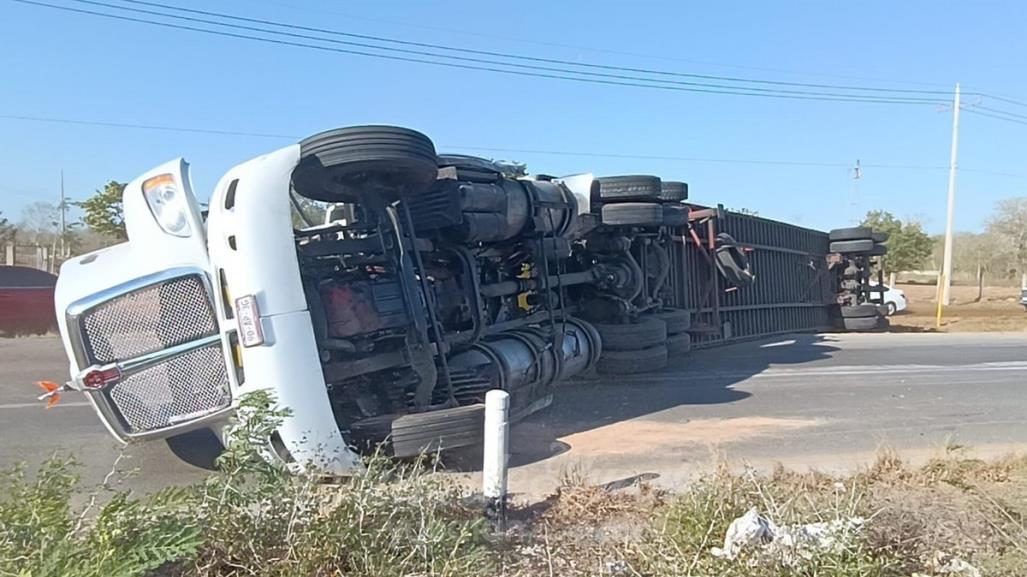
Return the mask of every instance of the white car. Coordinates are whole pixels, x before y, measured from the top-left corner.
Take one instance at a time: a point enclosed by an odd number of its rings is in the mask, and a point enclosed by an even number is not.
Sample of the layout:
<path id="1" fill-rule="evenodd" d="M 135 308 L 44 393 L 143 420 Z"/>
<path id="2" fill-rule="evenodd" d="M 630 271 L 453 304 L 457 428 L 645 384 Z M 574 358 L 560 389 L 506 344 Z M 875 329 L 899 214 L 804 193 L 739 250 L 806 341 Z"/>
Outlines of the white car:
<path id="1" fill-rule="evenodd" d="M 906 310 L 908 303 L 906 295 L 902 290 L 893 288 L 886 285 L 882 294 L 887 316 L 891 316 L 899 312 Z M 876 281 L 869 284 L 873 287 L 877 286 Z M 876 296 L 876 291 L 871 292 Z"/>

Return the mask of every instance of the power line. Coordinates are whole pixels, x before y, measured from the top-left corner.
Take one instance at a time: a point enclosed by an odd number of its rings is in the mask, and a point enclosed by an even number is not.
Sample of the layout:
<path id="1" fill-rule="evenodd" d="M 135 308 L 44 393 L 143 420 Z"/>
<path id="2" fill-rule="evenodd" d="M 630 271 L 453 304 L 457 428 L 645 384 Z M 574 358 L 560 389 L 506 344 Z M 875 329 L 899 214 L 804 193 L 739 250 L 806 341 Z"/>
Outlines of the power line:
<path id="1" fill-rule="evenodd" d="M 989 98 L 1000 101 L 1019 106 L 1023 107 L 1027 107 L 1027 102 L 1020 100 L 1010 98 L 986 93 L 974 93 L 974 95 Z"/>
<path id="2" fill-rule="evenodd" d="M 71 0 L 79 3 L 228 28 L 357 47 L 406 54 L 539 71 L 581 75 L 592 77 L 728 90 L 744 90 L 750 92 L 845 98 L 909 100 L 913 103 L 923 104 L 941 102 L 935 99 L 869 95 L 738 86 L 701 82 L 674 80 L 595 72 L 494 60 L 385 46 L 286 32 L 251 26 L 232 24 L 144 9 L 126 7 L 94 0 Z M 513 55 L 477 50 L 466 49 L 340 32 L 190 9 L 136 0 L 122 0 L 133 4 L 153 5 L 191 13 L 197 13 L 227 19 L 259 23 L 293 29 L 309 30 L 348 37 L 362 38 L 405 45 L 435 48 L 450 51 L 489 55 L 530 61 L 555 63 L 599 69 L 622 70 L 669 76 L 712 78 L 718 77 L 646 70 Z M 879 89 L 888 92 L 902 92 L 919 93 L 924 91 Z M 761 81 L 748 82 L 791 85 L 796 83 Z M 852 90 L 877 90 L 870 88 L 840 88 Z"/>
<path id="3" fill-rule="evenodd" d="M 158 7 L 183 12 L 279 27 L 387 43 L 520 60 L 579 67 L 656 75 L 734 82 L 796 87 L 913 94 L 948 95 L 949 91 L 941 90 L 897 89 L 891 88 L 795 82 L 699 74 L 643 68 L 608 65 L 523 55 L 403 40 L 379 36 L 352 33 L 329 29 L 299 25 L 264 19 L 252 18 L 217 12 L 193 9 L 142 0 L 119 0 L 125 3 Z M 133 9 L 90 0 L 72 0 L 78 2 L 137 11 Z M 143 11 L 148 13 L 166 16 L 172 15 Z"/>
<path id="4" fill-rule="evenodd" d="M 0 119 L 5 119 L 51 123 L 68 124 L 137 129 L 220 135 L 297 140 L 303 138 L 298 136 L 265 133 L 232 131 L 226 130 L 142 124 L 85 120 L 21 115 L 6 115 L 0 115 Z"/>
<path id="5" fill-rule="evenodd" d="M 438 31 L 524 44 L 579 50 L 598 53 L 665 61 L 680 62 L 715 67 L 793 75 L 836 78 L 869 82 L 885 82 L 891 84 L 897 84 L 940 87 L 942 83 L 905 80 L 891 78 L 869 77 L 859 75 L 831 73 L 735 64 L 685 58 L 663 54 L 648 53 L 602 48 L 595 46 L 538 40 L 533 38 L 486 33 L 475 29 L 445 27 L 407 21 L 376 18 L 344 12 L 301 6 L 291 3 L 280 1 L 276 4 L 287 5 L 291 11 L 304 11 L 345 17 L 351 19 L 388 24 L 408 28 Z"/>
<path id="6" fill-rule="evenodd" d="M 895 104 L 935 104 L 942 101 L 935 99 L 894 97 L 890 98 L 861 95 L 841 97 L 753 92 L 758 89 L 743 87 L 731 90 L 723 90 L 653 84 L 638 82 L 629 77 L 624 81 L 585 77 L 566 76 L 566 73 L 595 76 L 597 73 L 558 69 L 563 74 L 552 74 L 500 68 L 392 55 L 323 46 L 286 40 L 275 39 L 151 20 L 45 3 L 32 0 L 11 0 L 19 3 L 118 20 L 147 24 L 161 27 L 198 32 L 206 34 L 323 51 L 363 56 L 381 59 L 439 66 L 460 69 L 492 72 L 520 76 L 564 80 L 594 84 L 665 90 L 671 91 L 746 96 L 755 96 L 780 99 Z M 206 23 L 238 30 L 239 26 L 213 22 Z M 508 63 L 495 62 L 495 66 L 512 66 Z M 282 35 L 287 33 L 263 30 L 263 32 Z M 654 79 L 645 82 L 668 82 Z M 318 39 L 322 41 L 332 41 L 328 39 Z"/>
<path id="7" fill-rule="evenodd" d="M 594 151 L 570 151 L 452 144 L 438 147 L 454 151 L 458 150 L 594 158 L 598 158 L 731 164 L 789 166 L 823 168 L 851 168 L 848 163 L 834 162 L 800 161 L 773 159 L 744 159 L 614 153 Z M 206 128 L 159 125 L 23 115 L 0 114 L 0 119 L 34 122 L 95 126 L 108 128 L 131 129 L 205 134 L 209 135 L 265 138 L 298 141 L 304 136 L 269 133 L 236 131 Z M 947 166 L 897 163 L 861 163 L 862 168 L 913 170 L 948 170 Z M 1027 175 L 987 169 L 960 167 L 960 171 L 1027 179 Z"/>
<path id="8" fill-rule="evenodd" d="M 991 112 L 996 114 L 1000 114 L 1008 116 L 1015 118 L 1027 120 L 1027 115 L 1018 114 L 1004 111 L 996 109 L 981 105 L 973 105 L 972 107 L 978 110 L 982 110 Z"/>
<path id="9" fill-rule="evenodd" d="M 848 163 L 779 160 L 775 159 L 739 159 L 683 156 L 646 155 L 584 151 L 568 151 L 503 147 L 491 147 L 471 145 L 450 145 L 439 148 L 479 151 L 580 157 L 643 160 L 697 162 L 716 163 L 841 168 L 849 168 Z M 119 128 L 206 134 L 212 135 L 268 138 L 298 141 L 302 136 L 255 132 L 245 132 L 217 129 L 100 121 L 67 118 L 1 114 L 0 119 Z M 872 164 L 863 163 L 861 167 L 893 169 L 936 170 L 948 168 L 943 166 L 906 164 Z"/>
<path id="10" fill-rule="evenodd" d="M 851 168 L 848 163 L 830 162 L 799 161 L 757 159 L 731 159 L 700 157 L 627 154 L 595 152 L 581 152 L 550 150 L 474 146 L 460 145 L 452 145 L 447 148 L 492 152 L 512 152 L 516 153 L 561 156 L 594 157 L 641 160 L 676 161 L 718 163 L 764 165 L 796 166 L 836 168 Z M 948 169 L 944 166 L 907 164 L 872 164 L 862 163 L 862 168 L 907 169 L 930 170 Z"/>
<path id="11" fill-rule="evenodd" d="M 965 111 L 982 116 L 988 117 L 1013 123 L 1027 125 L 1027 121 L 1019 120 L 1011 118 L 997 114 L 986 112 L 969 107 L 962 107 Z"/>

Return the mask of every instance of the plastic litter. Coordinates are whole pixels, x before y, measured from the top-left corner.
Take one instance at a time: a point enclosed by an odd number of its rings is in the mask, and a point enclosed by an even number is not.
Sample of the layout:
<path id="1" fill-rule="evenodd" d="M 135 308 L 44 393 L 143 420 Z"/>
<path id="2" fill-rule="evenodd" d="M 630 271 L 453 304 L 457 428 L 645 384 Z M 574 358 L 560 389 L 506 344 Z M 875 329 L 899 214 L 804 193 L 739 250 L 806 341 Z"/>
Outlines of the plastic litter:
<path id="1" fill-rule="evenodd" d="M 733 520 L 725 534 L 724 544 L 722 548 L 715 547 L 710 551 L 714 556 L 734 560 L 742 550 L 755 544 L 768 543 L 772 541 L 778 529 L 771 521 L 759 515 L 755 507 L 749 509 L 744 515 Z"/>
<path id="2" fill-rule="evenodd" d="M 733 520 L 726 532 L 723 547 L 715 547 L 710 551 L 714 556 L 734 560 L 744 551 L 752 551 L 757 550 L 789 565 L 810 558 L 817 553 L 844 550 L 861 530 L 865 522 L 861 516 L 799 525 L 778 526 L 769 519 L 760 515 L 756 508 L 751 508 L 744 515 Z"/>

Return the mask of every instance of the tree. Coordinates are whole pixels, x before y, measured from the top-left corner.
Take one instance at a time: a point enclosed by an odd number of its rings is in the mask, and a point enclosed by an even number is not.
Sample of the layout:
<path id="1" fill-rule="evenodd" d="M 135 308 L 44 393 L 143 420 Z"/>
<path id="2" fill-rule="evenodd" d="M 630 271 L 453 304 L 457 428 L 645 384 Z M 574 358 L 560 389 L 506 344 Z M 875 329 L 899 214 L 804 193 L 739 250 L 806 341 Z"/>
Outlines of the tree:
<path id="1" fill-rule="evenodd" d="M 38 201 L 27 205 L 23 208 L 19 228 L 22 233 L 28 237 L 29 242 L 40 244 L 49 244 L 56 238 L 59 224 L 58 208 L 54 204 L 43 201 Z"/>
<path id="2" fill-rule="evenodd" d="M 904 223 L 889 212 L 879 210 L 869 211 L 861 224 L 871 228 L 875 231 L 888 233 L 889 238 L 886 244 L 889 252 L 884 256 L 882 265 L 885 271 L 894 272 L 917 269 L 931 256 L 933 245 L 931 238 L 926 233 L 920 223 L 911 220 Z"/>
<path id="3" fill-rule="evenodd" d="M 0 213 L 0 243 L 1 243 L 13 240 L 15 233 L 14 225 L 10 224 L 7 218 L 3 217 L 2 211 Z"/>
<path id="4" fill-rule="evenodd" d="M 110 180 L 102 190 L 97 190 L 94 195 L 85 200 L 73 204 L 83 210 L 82 222 L 91 229 L 101 234 L 120 240 L 127 240 L 127 235 L 124 220 L 123 206 L 122 201 L 125 184 Z"/>
<path id="5" fill-rule="evenodd" d="M 977 302 L 983 298 L 983 288 L 986 276 L 1004 278 L 1009 276 L 1010 255 L 1009 251 L 1003 249 L 1003 243 L 995 234 L 987 233 L 956 233 L 953 239 L 953 280 L 962 276 L 964 280 L 975 279 L 978 287 Z M 940 236 L 936 241 L 938 255 L 938 262 L 941 262 L 943 252 L 944 236 Z"/>
<path id="6" fill-rule="evenodd" d="M 292 196 L 291 217 L 293 228 L 298 230 L 311 226 L 319 225 L 324 223 L 326 214 L 332 204 L 303 197 L 293 193 Z"/>
<path id="7" fill-rule="evenodd" d="M 999 249 L 1009 251 L 1014 269 L 1021 273 L 1027 272 L 1027 197 L 1016 197 L 997 202 L 993 216 L 987 221 L 986 228 L 987 232 L 996 236 L 1001 241 Z"/>

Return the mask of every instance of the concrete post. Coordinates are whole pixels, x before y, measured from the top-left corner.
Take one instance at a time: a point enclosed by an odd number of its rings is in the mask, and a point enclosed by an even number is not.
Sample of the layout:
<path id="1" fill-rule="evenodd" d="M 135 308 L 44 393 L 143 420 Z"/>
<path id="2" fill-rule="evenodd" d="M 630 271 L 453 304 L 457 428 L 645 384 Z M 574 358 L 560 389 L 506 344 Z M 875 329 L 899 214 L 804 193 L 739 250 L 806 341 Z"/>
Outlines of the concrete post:
<path id="1" fill-rule="evenodd" d="M 5 261 L 4 261 L 6 265 L 15 265 L 15 255 L 16 245 L 12 242 L 6 244 L 5 251 Z"/>
<path id="2" fill-rule="evenodd" d="M 896 274 L 895 272 L 891 272 L 890 274 L 889 272 L 889 278 L 888 287 L 894 289 L 896 284 Z"/>
<path id="3" fill-rule="evenodd" d="M 942 304 L 946 306 L 950 305 L 950 290 L 952 277 L 953 226 L 956 185 L 958 150 L 958 138 L 960 103 L 960 85 L 956 82 L 953 109 L 953 122 L 947 202 L 946 230 L 945 235 L 943 258 L 943 283 L 941 289 L 941 296 Z"/>
<path id="4" fill-rule="evenodd" d="M 509 393 L 501 390 L 491 390 L 486 394 L 484 424 L 483 479 L 483 493 L 485 500 L 485 512 L 487 517 L 501 526 L 505 522 L 507 491 L 507 474 L 509 419 Z"/>

